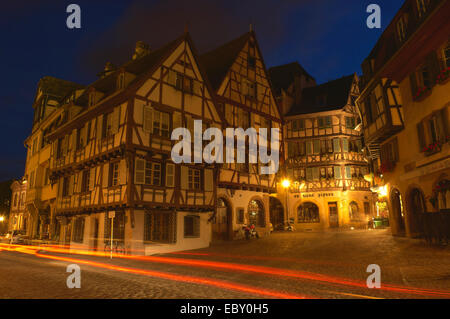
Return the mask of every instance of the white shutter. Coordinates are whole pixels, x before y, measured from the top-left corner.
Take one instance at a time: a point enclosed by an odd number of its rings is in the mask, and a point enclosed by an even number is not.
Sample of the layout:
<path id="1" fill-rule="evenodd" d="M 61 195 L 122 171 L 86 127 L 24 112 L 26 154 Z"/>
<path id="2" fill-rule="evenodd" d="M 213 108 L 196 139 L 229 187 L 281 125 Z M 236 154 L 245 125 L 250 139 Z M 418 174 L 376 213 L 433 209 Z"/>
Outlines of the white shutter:
<path id="1" fill-rule="evenodd" d="M 146 160 L 137 158 L 135 160 L 134 184 L 144 184 L 145 182 L 145 170 Z"/>
<path id="2" fill-rule="evenodd" d="M 102 137 L 102 131 L 103 119 L 103 115 L 99 115 L 101 116 L 97 117 L 97 125 L 96 136 L 97 140 L 100 140 Z"/>
<path id="3" fill-rule="evenodd" d="M 185 166 L 181 166 L 181 184 L 180 182 L 181 189 L 188 189 L 188 176 L 189 168 Z"/>
<path id="4" fill-rule="evenodd" d="M 89 191 L 91 191 L 93 190 L 95 186 L 96 172 L 96 168 L 94 167 L 90 169 L 89 182 Z"/>
<path id="5" fill-rule="evenodd" d="M 126 179 L 127 172 L 126 165 L 126 160 L 124 159 L 122 159 L 119 164 L 119 184 L 121 185 L 125 185 L 127 180 Z"/>
<path id="6" fill-rule="evenodd" d="M 151 106 L 147 105 L 145 105 L 143 109 L 143 130 L 146 132 L 150 133 L 152 132 L 153 116 L 153 109 Z"/>
<path id="7" fill-rule="evenodd" d="M 205 169 L 204 172 L 204 190 L 207 191 L 213 191 L 213 170 L 211 169 Z"/>
<path id="8" fill-rule="evenodd" d="M 112 118 L 112 134 L 117 134 L 119 129 L 120 118 L 120 114 L 121 106 L 119 105 L 118 107 L 114 108 Z"/>
<path id="9" fill-rule="evenodd" d="M 102 187 L 106 188 L 107 187 L 109 186 L 109 179 L 108 181 L 109 173 L 109 163 L 107 163 L 103 165 L 103 174 L 102 179 L 103 177 L 102 183 Z"/>
<path id="10" fill-rule="evenodd" d="M 166 166 L 166 183 L 165 183 L 167 187 L 174 187 L 175 181 L 175 165 L 170 163 L 167 163 Z"/>

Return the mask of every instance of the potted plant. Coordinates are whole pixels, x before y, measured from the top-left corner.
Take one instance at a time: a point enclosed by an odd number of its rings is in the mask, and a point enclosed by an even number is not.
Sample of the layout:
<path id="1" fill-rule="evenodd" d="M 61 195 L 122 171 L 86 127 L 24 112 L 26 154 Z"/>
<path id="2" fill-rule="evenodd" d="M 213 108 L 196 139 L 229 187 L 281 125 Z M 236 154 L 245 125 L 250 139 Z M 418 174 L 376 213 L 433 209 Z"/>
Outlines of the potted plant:
<path id="1" fill-rule="evenodd" d="M 420 88 L 419 88 L 415 94 L 414 95 L 414 100 L 419 101 L 423 100 L 426 97 L 431 93 L 431 88 L 427 86 L 425 86 Z"/>
<path id="2" fill-rule="evenodd" d="M 446 83 L 447 83 L 450 78 L 450 67 L 444 68 L 446 69 L 441 70 L 437 77 L 436 82 L 436 84 L 440 84 L 442 85 Z"/>

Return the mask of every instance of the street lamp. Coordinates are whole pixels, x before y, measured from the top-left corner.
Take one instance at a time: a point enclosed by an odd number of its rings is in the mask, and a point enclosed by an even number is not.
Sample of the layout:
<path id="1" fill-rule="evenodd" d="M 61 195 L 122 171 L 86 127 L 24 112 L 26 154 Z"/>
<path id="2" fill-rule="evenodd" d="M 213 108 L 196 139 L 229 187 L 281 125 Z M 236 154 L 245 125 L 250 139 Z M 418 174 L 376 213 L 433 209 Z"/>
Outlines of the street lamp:
<path id="1" fill-rule="evenodd" d="M 288 190 L 291 184 L 290 180 L 286 178 L 286 179 L 283 180 L 281 184 L 285 190 L 285 194 L 286 198 L 285 200 L 286 204 L 286 214 L 288 221 L 289 219 L 288 201 Z"/>
<path id="2" fill-rule="evenodd" d="M 6 219 L 5 218 L 4 216 L 0 216 L 0 222 L 2 222 Z"/>

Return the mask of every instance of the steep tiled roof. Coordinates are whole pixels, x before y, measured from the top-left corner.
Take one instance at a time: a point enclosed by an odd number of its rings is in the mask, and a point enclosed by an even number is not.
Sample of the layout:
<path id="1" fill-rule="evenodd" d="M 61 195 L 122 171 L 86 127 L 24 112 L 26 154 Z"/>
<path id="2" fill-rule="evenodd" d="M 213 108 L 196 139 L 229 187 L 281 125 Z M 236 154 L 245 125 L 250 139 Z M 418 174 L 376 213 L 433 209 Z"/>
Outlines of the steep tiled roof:
<path id="1" fill-rule="evenodd" d="M 354 74 L 352 74 L 317 86 L 306 88 L 302 90 L 302 98 L 300 104 L 296 105 L 293 105 L 287 116 L 327 111 L 340 109 L 347 105 L 349 95 L 354 78 Z"/>
<path id="2" fill-rule="evenodd" d="M 222 82 L 231 66 L 249 38 L 253 32 L 249 32 L 213 50 L 201 55 L 200 60 L 208 76 L 210 82 L 214 90 L 217 90 Z"/>
<path id="3" fill-rule="evenodd" d="M 51 95 L 59 99 L 62 99 L 75 90 L 84 88 L 84 86 L 73 82 L 61 79 L 56 78 L 51 76 L 45 76 L 39 81 L 38 86 L 43 92 L 45 94 Z"/>
<path id="4" fill-rule="evenodd" d="M 293 62 L 291 63 L 282 65 L 269 68 L 268 72 L 270 77 L 274 92 L 277 96 L 281 94 L 281 90 L 286 90 L 294 81 L 294 77 L 297 75 L 304 75 L 309 78 L 315 81 L 315 79 L 297 62 Z"/>

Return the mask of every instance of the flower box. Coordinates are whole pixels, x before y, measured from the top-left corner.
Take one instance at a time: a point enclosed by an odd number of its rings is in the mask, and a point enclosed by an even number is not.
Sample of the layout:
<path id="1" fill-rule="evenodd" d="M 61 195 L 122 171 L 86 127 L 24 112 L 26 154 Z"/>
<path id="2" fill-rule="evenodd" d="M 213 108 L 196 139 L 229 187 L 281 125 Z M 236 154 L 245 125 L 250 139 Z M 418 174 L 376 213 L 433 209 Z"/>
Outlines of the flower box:
<path id="1" fill-rule="evenodd" d="M 450 79 L 450 67 L 447 68 L 442 70 L 441 71 L 437 77 L 436 82 L 436 84 L 438 84 L 442 85 L 447 83 Z"/>
<path id="2" fill-rule="evenodd" d="M 416 93 L 415 93 L 413 98 L 414 98 L 415 101 L 421 101 L 427 97 L 431 94 L 431 89 L 432 88 L 424 86 L 426 87 L 419 88 Z"/>

